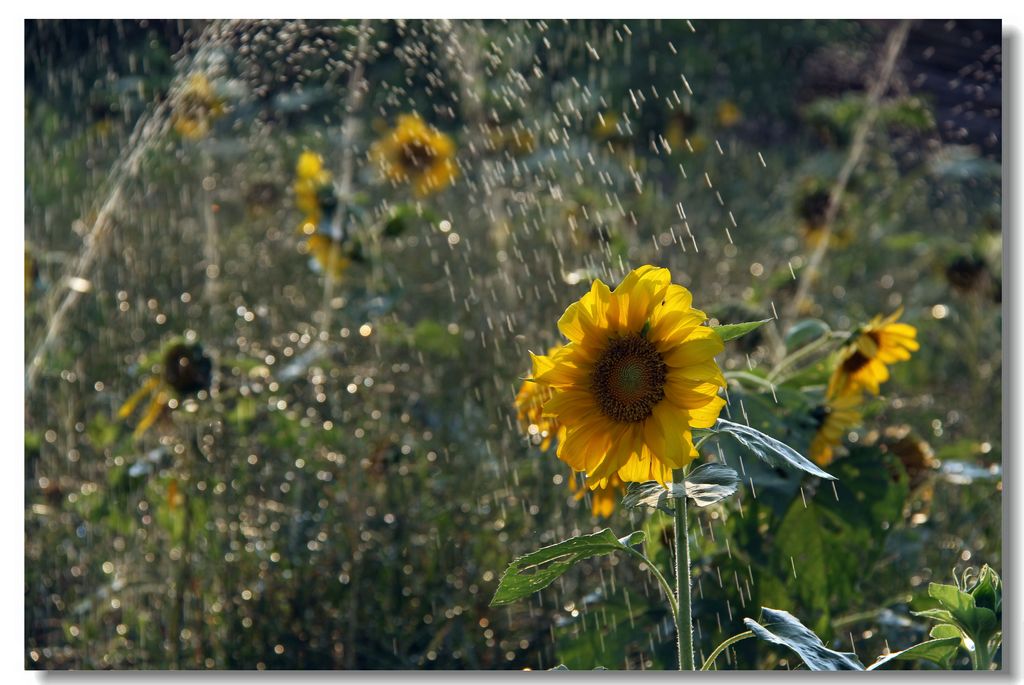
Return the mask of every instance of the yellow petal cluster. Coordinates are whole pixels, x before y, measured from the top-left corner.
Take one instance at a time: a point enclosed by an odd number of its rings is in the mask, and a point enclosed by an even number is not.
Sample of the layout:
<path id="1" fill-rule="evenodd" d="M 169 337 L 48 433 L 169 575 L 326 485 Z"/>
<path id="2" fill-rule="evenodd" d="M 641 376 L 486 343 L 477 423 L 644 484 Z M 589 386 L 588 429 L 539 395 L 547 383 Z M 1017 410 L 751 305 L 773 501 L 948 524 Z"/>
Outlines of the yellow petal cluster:
<path id="1" fill-rule="evenodd" d="M 399 115 L 396 127 L 375 143 L 370 150 L 371 161 L 378 165 L 383 175 L 392 182 L 411 183 L 416 195 L 422 197 L 443 189 L 454 182 L 458 175 L 458 169 L 454 162 L 455 146 L 451 138 L 425 122 L 417 113 Z"/>
<path id="2" fill-rule="evenodd" d="M 587 294 L 568 308 L 557 324 L 569 343 L 551 355 L 533 355 L 533 379 L 550 389 L 552 397 L 543 404 L 543 413 L 565 428 L 565 437 L 558 443 L 557 456 L 574 470 L 586 473 L 590 489 L 607 486 L 615 475 L 625 482 L 654 480 L 663 484 L 672 478 L 672 470 L 688 465 L 696 456 L 691 429 L 712 427 L 725 403 L 717 393 L 726 383 L 714 357 L 723 350 L 723 342 L 712 329 L 704 325 L 706 314 L 692 307 L 692 295 L 686 288 L 672 283 L 669 270 L 648 265 L 630 272 L 614 291 L 597 279 Z"/>

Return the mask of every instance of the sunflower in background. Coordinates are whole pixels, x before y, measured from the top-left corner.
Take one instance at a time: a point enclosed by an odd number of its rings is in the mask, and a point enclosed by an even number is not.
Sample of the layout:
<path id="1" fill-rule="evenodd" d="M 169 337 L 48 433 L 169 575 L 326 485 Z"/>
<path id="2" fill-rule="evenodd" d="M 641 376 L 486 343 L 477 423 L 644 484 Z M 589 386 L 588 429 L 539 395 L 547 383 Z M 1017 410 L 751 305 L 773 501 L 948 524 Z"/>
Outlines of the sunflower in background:
<path id="1" fill-rule="evenodd" d="M 577 501 L 582 500 L 589 492 L 592 516 L 606 519 L 610 517 L 625 491 L 625 485 L 616 474 L 611 477 L 606 485 L 591 489 L 586 485 L 581 487 L 578 483 L 575 474 L 569 476 L 569 488 Z"/>
<path id="2" fill-rule="evenodd" d="M 712 427 L 725 403 L 717 394 L 726 382 L 714 358 L 724 347 L 722 339 L 705 324 L 707 314 L 692 307 L 692 294 L 684 287 L 672 283 L 669 270 L 648 265 L 630 272 L 613 292 L 601 280 L 594 280 L 590 292 L 568 307 L 557 326 L 570 342 L 550 356 L 533 355 L 533 378 L 550 388 L 553 396 L 543 405 L 543 413 L 566 428 L 565 438 L 559 441 L 556 455 L 576 471 L 586 472 L 588 488 L 606 487 L 616 474 L 623 482 L 655 480 L 662 484 L 672 479 L 672 469 L 684 467 L 699 455 L 693 444 L 691 429 Z"/>
<path id="3" fill-rule="evenodd" d="M 861 425 L 863 417 L 861 407 L 863 399 L 861 393 L 852 393 L 835 397 L 828 397 L 824 403 L 812 409 L 811 416 L 818 427 L 810 447 L 810 458 L 821 467 L 831 463 L 834 457 L 834 449 L 842 443 L 844 437 L 852 430 Z"/>
<path id="4" fill-rule="evenodd" d="M 358 243 L 334 237 L 338 232 L 333 224 L 338 209 L 338 199 L 332 182 L 333 178 L 331 172 L 325 168 L 322 156 L 309 150 L 302 152 L 296 164 L 296 180 L 293 187 L 297 207 L 306 215 L 299 227 L 299 233 L 307 237 L 302 250 L 310 256 L 314 269 L 332 280 L 340 280 L 351 264 L 356 261 L 362 261 L 361 249 Z"/>
<path id="5" fill-rule="evenodd" d="M 127 420 L 142 401 L 150 398 L 133 433 L 133 437 L 137 438 L 143 435 L 165 411 L 176 408 L 184 397 L 199 396 L 209 391 L 212 380 L 212 362 L 199 343 L 188 343 L 179 338 L 169 342 L 162 352 L 153 372 L 144 383 L 118 410 L 118 419 Z"/>
<path id="6" fill-rule="evenodd" d="M 833 397 L 853 392 L 864 391 L 877 396 L 880 391 L 880 384 L 888 380 L 890 375 L 888 365 L 909 359 L 912 353 L 920 348 L 916 339 L 917 331 L 914 326 L 897 321 L 902 313 L 902 307 L 884 319 L 879 315 L 853 333 L 852 339 L 841 351 L 839 360 L 829 382 L 828 394 Z"/>
<path id="7" fill-rule="evenodd" d="M 826 391 L 825 402 L 811 412 L 817 428 L 811 444 L 811 458 L 820 465 L 826 465 L 832 461 L 834 448 L 841 444 L 844 436 L 862 423 L 862 405 L 866 394 L 879 395 L 881 383 L 887 381 L 890 376 L 887 365 L 909 359 L 912 352 L 919 349 L 916 328 L 908 324 L 896 322 L 902 312 L 902 308 L 883 319 L 880 314 L 852 334 L 850 341 L 840 350 Z"/>
<path id="8" fill-rule="evenodd" d="M 214 121 L 223 115 L 226 109 L 224 100 L 217 95 L 208 78 L 201 72 L 192 75 L 182 90 L 178 93 L 173 106 L 172 126 L 179 135 L 192 140 L 197 140 L 208 134 Z"/>
<path id="9" fill-rule="evenodd" d="M 528 376 L 524 381 L 519 390 L 514 401 L 517 412 L 517 417 L 520 428 L 526 433 L 532 444 L 538 445 L 542 451 L 546 451 L 555 437 L 564 437 L 564 431 L 554 419 L 543 416 L 543 405 L 551 396 L 551 390 L 546 386 L 535 382 L 532 376 Z M 556 353 L 562 348 L 562 344 L 558 344 L 548 350 L 548 356 Z"/>
<path id="10" fill-rule="evenodd" d="M 685 149 L 697 153 L 703 151 L 707 145 L 707 141 L 703 135 L 697 133 L 698 121 L 692 113 L 680 109 L 672 111 L 665 127 L 664 136 L 673 152 L 678 152 Z"/>
<path id="11" fill-rule="evenodd" d="M 396 127 L 372 145 L 370 152 L 371 161 L 378 165 L 386 178 L 394 182 L 411 183 L 415 194 L 422 197 L 443 189 L 454 182 L 458 175 L 458 169 L 454 163 L 455 147 L 451 138 L 425 122 L 417 113 L 399 115 Z"/>
<path id="12" fill-rule="evenodd" d="M 632 139 L 626 127 L 622 124 L 620 115 L 613 111 L 610 110 L 598 113 L 590 133 L 597 141 L 607 144 L 613 152 L 626 152 L 632 149 Z"/>
<path id="13" fill-rule="evenodd" d="M 824 238 L 828 225 L 828 210 L 831 192 L 828 187 L 817 181 L 807 181 L 803 186 L 796 199 L 796 213 L 799 219 L 800 230 L 806 247 L 811 250 L 816 249 Z M 852 234 L 848 227 L 834 225 L 829 237 L 829 248 L 839 248 L 847 246 L 852 240 Z M 835 220 L 837 224 L 842 210 L 841 206 L 836 215 Z"/>
<path id="14" fill-rule="evenodd" d="M 723 100 L 718 105 L 716 109 L 716 122 L 720 127 L 727 128 L 731 128 L 737 125 L 742 119 L 742 113 L 736 103 L 730 100 Z"/>

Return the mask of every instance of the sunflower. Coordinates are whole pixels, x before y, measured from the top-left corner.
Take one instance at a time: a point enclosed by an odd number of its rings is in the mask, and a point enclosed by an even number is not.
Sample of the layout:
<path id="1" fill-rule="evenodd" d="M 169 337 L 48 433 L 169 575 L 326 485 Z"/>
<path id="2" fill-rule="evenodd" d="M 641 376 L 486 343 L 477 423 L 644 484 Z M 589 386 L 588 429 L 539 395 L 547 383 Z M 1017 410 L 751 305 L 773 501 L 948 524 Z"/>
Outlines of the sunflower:
<path id="1" fill-rule="evenodd" d="M 883 320 L 879 315 L 855 332 L 852 341 L 842 350 L 840 358 L 829 382 L 828 395 L 832 397 L 861 390 L 878 395 L 880 384 L 889 379 L 888 365 L 909 359 L 912 352 L 919 349 L 919 344 L 916 340 L 917 329 L 909 324 L 896 322 L 902 313 L 902 307 Z"/>
<path id="2" fill-rule="evenodd" d="M 148 397 L 149 402 L 133 433 L 133 437 L 140 437 L 152 426 L 165 410 L 173 407 L 171 400 L 199 394 L 209 390 L 212 379 L 212 363 L 199 343 L 189 344 L 179 339 L 171 342 L 162 353 L 157 371 L 119 408 L 118 418 L 123 420 L 129 417 L 142 400 Z"/>
<path id="3" fill-rule="evenodd" d="M 817 424 L 817 431 L 811 443 L 810 450 L 810 458 L 821 467 L 833 462 L 833 449 L 840 444 L 847 433 L 861 424 L 862 420 L 861 406 L 862 396 L 859 392 L 836 396 L 829 396 L 824 403 L 815 408 L 810 414 Z"/>
<path id="4" fill-rule="evenodd" d="M 339 280 L 348 268 L 359 256 L 353 247 L 333 239 L 329 236 L 317 232 L 307 238 L 306 247 L 313 260 L 315 268 L 333 280 Z"/>
<path id="5" fill-rule="evenodd" d="M 176 97 L 172 119 L 172 125 L 179 135 L 194 140 L 202 138 L 210 131 L 213 122 L 225 113 L 225 103 L 216 93 L 207 77 L 201 73 L 192 75 L 188 82 Z"/>
<path id="6" fill-rule="evenodd" d="M 459 172 L 454 163 L 455 146 L 451 138 L 428 124 L 416 113 L 399 115 L 396 127 L 370 148 L 370 159 L 379 165 L 385 177 L 395 182 L 411 182 L 417 196 L 426 196 L 453 183 Z"/>
<path id="7" fill-rule="evenodd" d="M 742 119 L 742 113 L 736 103 L 730 100 L 722 100 L 716 109 L 716 121 L 720 127 L 730 128 L 739 123 Z"/>
<path id="8" fill-rule="evenodd" d="M 553 396 L 543 405 L 543 413 L 566 428 L 565 438 L 559 441 L 557 456 L 575 470 L 585 472 L 590 489 L 607 486 L 616 473 L 623 482 L 655 480 L 663 484 L 672 477 L 672 469 L 684 467 L 699 455 L 693 445 L 691 429 L 712 427 L 725 403 L 717 394 L 726 382 L 714 358 L 724 348 L 721 338 L 706 325 L 707 314 L 692 307 L 692 295 L 686 288 L 672 283 L 669 270 L 648 265 L 630 272 L 613 292 L 601 280 L 594 280 L 590 292 L 569 306 L 557 325 L 570 342 L 550 356 L 533 355 L 533 378 L 550 388 Z"/>
<path id="9" fill-rule="evenodd" d="M 546 451 L 550 446 L 552 439 L 557 435 L 562 438 L 564 432 L 556 421 L 543 415 L 543 406 L 551 397 L 551 390 L 545 385 L 537 383 L 531 376 L 525 379 L 516 396 L 515 401 L 518 422 L 521 428 L 528 436 L 532 444 L 538 445 L 542 451 Z M 561 349 L 563 345 L 559 344 L 549 349 L 548 356 L 553 355 Z"/>
<path id="10" fill-rule="evenodd" d="M 908 476 L 911 490 L 915 490 L 927 480 L 929 475 L 939 466 L 931 446 L 907 425 L 887 427 L 883 434 L 880 447 L 883 452 L 890 452 L 896 455 L 902 464 Z"/>
<path id="11" fill-rule="evenodd" d="M 313 234 L 324 215 L 333 211 L 337 204 L 331 183 L 332 176 L 329 170 L 325 169 L 321 155 L 307 150 L 300 154 L 296 167 L 296 180 L 293 187 L 296 199 L 296 206 L 306 215 L 300 227 L 300 232 L 306 235 Z"/>
<path id="12" fill-rule="evenodd" d="M 664 131 L 664 137 L 673 151 L 681 151 L 687 149 L 695 153 L 701 153 L 707 145 L 705 137 L 697 133 L 698 121 L 691 113 L 681 110 L 674 110 L 670 116 Z"/>
<path id="13" fill-rule="evenodd" d="M 575 494 L 575 499 L 580 500 L 584 498 L 589 490 L 590 494 L 592 516 L 608 519 L 613 512 L 625 489 L 625 485 L 617 475 L 613 475 L 605 486 L 601 486 L 591 490 L 586 487 L 580 487 L 575 476 L 569 476 L 569 490 Z"/>
<path id="14" fill-rule="evenodd" d="M 811 250 L 816 249 L 825 237 L 828 224 L 828 210 L 831 194 L 828 188 L 818 186 L 813 183 L 808 184 L 797 199 L 796 212 L 800 220 L 800 228 L 806 247 Z M 829 248 L 841 248 L 849 245 L 852 239 L 852 233 L 849 228 L 845 227 L 834 227 L 829 236 Z M 841 206 L 837 212 L 836 220 L 841 215 Z"/>

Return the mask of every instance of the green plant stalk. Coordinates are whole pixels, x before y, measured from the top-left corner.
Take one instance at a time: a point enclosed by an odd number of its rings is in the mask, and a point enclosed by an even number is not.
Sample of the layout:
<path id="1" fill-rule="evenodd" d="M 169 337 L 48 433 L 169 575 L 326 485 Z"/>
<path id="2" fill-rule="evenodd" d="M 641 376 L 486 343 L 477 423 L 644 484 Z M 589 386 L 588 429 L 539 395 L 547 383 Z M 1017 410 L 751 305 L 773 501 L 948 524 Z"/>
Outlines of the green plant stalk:
<path id="1" fill-rule="evenodd" d="M 678 610 L 676 617 L 678 644 L 679 670 L 686 671 L 694 671 L 694 655 L 693 650 L 690 560 L 688 538 L 688 525 L 686 497 L 675 499 L 674 517 L 676 573 L 676 595 Z M 680 483 L 685 481 L 685 469 L 677 469 L 674 473 L 673 480 Z"/>
<path id="2" fill-rule="evenodd" d="M 719 655 L 729 647 L 738 642 L 755 636 L 753 631 L 745 631 L 745 632 L 732 636 L 718 645 L 709 657 L 704 662 L 700 670 L 705 671 L 709 670 Z"/>
<path id="3" fill-rule="evenodd" d="M 643 562 L 659 582 L 668 598 L 674 621 L 678 621 L 678 603 L 675 596 L 675 591 L 669 582 L 653 562 L 642 553 L 632 548 L 628 549 L 629 554 Z"/>
<path id="4" fill-rule="evenodd" d="M 973 670 L 978 671 L 986 671 L 990 670 L 992 661 L 992 654 L 989 650 L 989 640 L 975 642 L 973 652 L 971 653 Z"/>

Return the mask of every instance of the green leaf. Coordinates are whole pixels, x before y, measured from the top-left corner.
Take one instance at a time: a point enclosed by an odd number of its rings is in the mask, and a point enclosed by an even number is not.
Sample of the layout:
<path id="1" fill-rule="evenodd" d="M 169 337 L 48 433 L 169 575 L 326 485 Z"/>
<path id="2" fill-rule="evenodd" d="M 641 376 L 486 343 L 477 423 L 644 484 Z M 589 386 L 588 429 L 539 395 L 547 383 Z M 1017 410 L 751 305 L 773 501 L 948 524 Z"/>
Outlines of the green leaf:
<path id="1" fill-rule="evenodd" d="M 611 530 L 607 528 L 596 533 L 572 538 L 543 548 L 514 560 L 502 576 L 490 606 L 496 606 L 508 604 L 530 595 L 546 587 L 581 560 L 628 549 L 632 545 L 642 543 L 645 535 L 638 530 L 620 539 L 615 537 Z"/>
<path id="2" fill-rule="evenodd" d="M 1001 582 L 997 573 L 986 564 L 980 571 L 978 579 L 968 592 L 975 600 L 975 605 L 980 608 L 986 608 L 991 610 L 996 614 L 997 618 L 1001 616 Z"/>
<path id="3" fill-rule="evenodd" d="M 726 342 L 736 339 L 753 331 L 774 319 L 763 319 L 763 320 L 732 324 L 722 325 L 711 327 L 725 343 Z"/>
<path id="4" fill-rule="evenodd" d="M 930 583 L 928 591 L 929 596 L 938 601 L 942 607 L 950 614 L 952 620 L 947 620 L 960 627 L 969 638 L 976 643 L 985 643 L 1000 626 L 995 614 L 991 609 L 976 606 L 974 597 L 954 586 L 934 583 Z"/>
<path id="5" fill-rule="evenodd" d="M 734 494 L 739 486 L 739 475 L 732 469 L 720 463 L 705 463 L 697 467 L 686 476 L 683 486 L 677 483 L 667 483 L 665 487 L 654 481 L 628 484 L 626 493 L 622 501 L 624 506 L 631 508 L 641 506 L 656 508 L 671 515 L 674 509 L 668 504 L 668 500 L 680 498 L 684 493 L 697 507 L 706 507 Z"/>
<path id="6" fill-rule="evenodd" d="M 805 506 L 802 499 L 797 497 L 778 526 L 772 548 L 773 564 L 776 576 L 787 580 L 789 598 L 799 600 L 801 611 L 818 618 L 811 626 L 827 637 L 831 618 L 829 608 L 830 588 L 828 568 L 830 560 L 834 563 L 835 559 L 826 552 L 825 536 L 816 503 L 812 501 Z"/>
<path id="7" fill-rule="evenodd" d="M 685 478 L 685 489 L 686 495 L 697 507 L 706 507 L 734 494 L 737 490 L 740 482 L 739 474 L 728 466 L 718 463 L 704 463 L 690 471 Z"/>
<path id="8" fill-rule="evenodd" d="M 804 319 L 793 325 L 787 332 L 785 338 L 785 345 L 787 350 L 792 351 L 802 347 L 830 333 L 831 330 L 827 323 L 819 319 Z"/>
<path id="9" fill-rule="evenodd" d="M 913 646 L 904 650 L 880 657 L 876 662 L 867 668 L 867 670 L 875 670 L 895 660 L 914 660 L 923 659 L 935 663 L 944 669 L 950 669 L 952 661 L 955 657 L 961 643 L 960 636 L 930 640 Z"/>
<path id="10" fill-rule="evenodd" d="M 762 607 L 762 624 L 748 618 L 744 618 L 744 623 L 760 640 L 788 647 L 797 653 L 809 668 L 816 671 L 865 670 L 855 653 L 838 652 L 827 648 L 816 635 L 788 612 Z"/>
<path id="11" fill-rule="evenodd" d="M 935 639 L 956 638 L 962 640 L 963 636 L 962 631 L 954 625 L 950 624 L 940 624 L 933 627 L 929 634 L 931 638 Z"/>
<path id="12" fill-rule="evenodd" d="M 833 476 L 824 471 L 786 444 L 751 427 L 725 420 L 720 418 L 710 431 L 716 433 L 727 433 L 762 460 L 774 467 L 785 465 L 798 469 L 827 480 L 836 480 Z"/>

